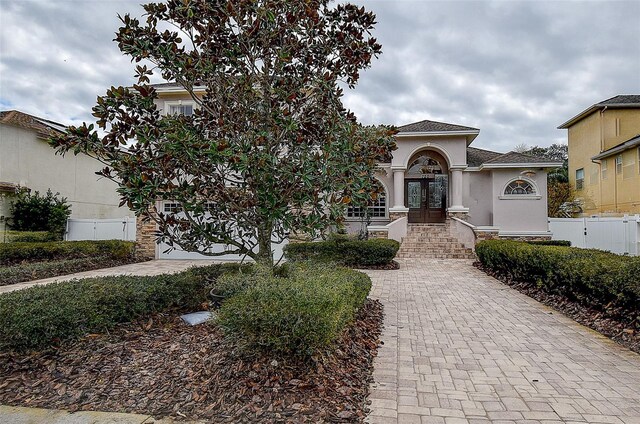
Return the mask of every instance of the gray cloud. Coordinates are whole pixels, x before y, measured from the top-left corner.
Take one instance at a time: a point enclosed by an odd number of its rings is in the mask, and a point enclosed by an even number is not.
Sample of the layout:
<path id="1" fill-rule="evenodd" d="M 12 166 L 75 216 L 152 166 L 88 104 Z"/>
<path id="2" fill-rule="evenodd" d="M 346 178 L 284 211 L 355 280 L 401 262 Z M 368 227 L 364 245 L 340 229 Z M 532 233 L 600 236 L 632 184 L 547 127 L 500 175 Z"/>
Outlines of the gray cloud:
<path id="1" fill-rule="evenodd" d="M 594 103 L 617 94 L 640 93 L 640 1 L 543 2 L 539 1 L 396 1 L 357 0 L 379 16 L 375 36 L 382 42 L 384 53 L 362 77 L 356 90 L 346 90 L 345 103 L 366 124 L 386 123 L 398 125 L 424 119 L 433 119 L 481 128 L 481 134 L 473 145 L 505 151 L 519 144 L 546 145 L 567 140 L 564 131 L 556 130 L 557 125 Z M 119 25 L 116 13 L 141 15 L 140 1 L 40 0 L 0 0 L 0 108 L 14 108 L 66 123 L 77 123 L 91 119 L 91 109 L 97 96 L 110 86 L 132 84 L 133 67 L 112 40 Z"/>

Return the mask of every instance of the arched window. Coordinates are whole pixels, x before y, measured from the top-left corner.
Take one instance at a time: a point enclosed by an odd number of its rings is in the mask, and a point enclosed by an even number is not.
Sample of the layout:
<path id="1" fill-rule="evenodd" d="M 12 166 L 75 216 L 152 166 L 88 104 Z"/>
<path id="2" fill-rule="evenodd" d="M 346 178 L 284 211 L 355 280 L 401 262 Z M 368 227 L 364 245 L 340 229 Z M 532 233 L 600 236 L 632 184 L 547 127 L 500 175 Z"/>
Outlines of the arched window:
<path id="1" fill-rule="evenodd" d="M 431 157 L 426 154 L 422 154 L 411 162 L 407 170 L 407 174 L 412 175 L 437 174 L 442 174 L 442 167 L 438 161 Z"/>
<path id="2" fill-rule="evenodd" d="M 505 188 L 504 193 L 505 196 L 537 195 L 536 190 L 534 186 L 531 182 L 524 179 L 519 178 L 510 182 Z"/>
<path id="3" fill-rule="evenodd" d="M 375 218 L 385 218 L 387 215 L 386 211 L 387 207 L 387 197 L 383 187 L 383 191 L 377 195 L 376 199 L 372 201 L 368 208 L 364 208 L 357 206 L 348 206 L 346 214 L 347 218 L 364 218 L 368 212 L 370 217 Z"/>

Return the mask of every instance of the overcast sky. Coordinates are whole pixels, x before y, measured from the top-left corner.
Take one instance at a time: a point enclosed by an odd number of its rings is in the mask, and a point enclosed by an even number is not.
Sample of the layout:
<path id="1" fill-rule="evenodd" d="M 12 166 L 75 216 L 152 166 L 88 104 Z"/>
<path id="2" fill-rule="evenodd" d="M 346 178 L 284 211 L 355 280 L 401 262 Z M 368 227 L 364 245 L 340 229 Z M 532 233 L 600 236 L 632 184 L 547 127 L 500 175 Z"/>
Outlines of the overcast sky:
<path id="1" fill-rule="evenodd" d="M 520 144 L 547 146 L 555 142 L 566 142 L 566 132 L 555 127 L 592 104 L 618 94 L 640 94 L 640 1 L 471 1 L 403 1 L 359 0 L 378 15 L 375 35 L 383 46 L 383 55 L 363 74 L 357 89 L 346 92 L 345 103 L 366 124 L 382 123 L 399 125 L 429 119 L 476 127 L 482 131 L 473 146 L 505 152 Z M 16 109 L 67 124 L 75 124 L 91 119 L 91 109 L 97 96 L 113 85 L 133 84 L 133 67 L 112 40 L 119 25 L 116 13 L 141 15 L 140 1 L 108 0 L 0 0 L 0 110 Z"/>

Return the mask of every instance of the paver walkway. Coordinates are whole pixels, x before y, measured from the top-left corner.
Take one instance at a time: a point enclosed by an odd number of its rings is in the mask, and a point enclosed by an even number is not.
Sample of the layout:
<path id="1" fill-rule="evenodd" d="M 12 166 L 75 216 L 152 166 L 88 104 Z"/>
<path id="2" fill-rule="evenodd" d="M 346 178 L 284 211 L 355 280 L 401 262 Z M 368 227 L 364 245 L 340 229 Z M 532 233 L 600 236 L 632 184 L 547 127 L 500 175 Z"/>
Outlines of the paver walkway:
<path id="1" fill-rule="evenodd" d="M 488 276 L 475 268 L 466 260 L 403 260 L 399 271 L 367 271 L 374 283 L 372 297 L 380 299 L 385 307 L 385 327 L 382 338 L 384 343 L 375 361 L 374 380 L 370 397 L 372 411 L 368 419 L 372 423 L 541 423 L 577 422 L 586 423 L 640 423 L 640 356 Z"/>
<path id="2" fill-rule="evenodd" d="M 0 293 L 8 292 L 22 289 L 36 285 L 44 285 L 52 282 L 95 277 L 122 275 L 132 275 L 147 276 L 179 272 L 193 266 L 202 266 L 211 263 L 222 262 L 214 260 L 153 260 L 150 261 L 88 271 L 67 275 L 2 286 L 0 286 Z"/>

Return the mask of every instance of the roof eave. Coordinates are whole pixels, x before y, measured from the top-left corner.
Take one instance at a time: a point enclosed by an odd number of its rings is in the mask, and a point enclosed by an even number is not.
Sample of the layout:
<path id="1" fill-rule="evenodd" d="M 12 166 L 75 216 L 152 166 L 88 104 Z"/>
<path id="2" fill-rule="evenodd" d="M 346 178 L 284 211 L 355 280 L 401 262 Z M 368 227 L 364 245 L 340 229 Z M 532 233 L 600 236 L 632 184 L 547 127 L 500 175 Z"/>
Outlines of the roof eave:
<path id="1" fill-rule="evenodd" d="M 187 93 L 186 89 L 182 87 L 155 87 L 156 92 L 161 93 Z M 203 93 L 207 90 L 205 86 L 195 86 L 193 89 L 194 92 L 199 93 Z"/>
<path id="2" fill-rule="evenodd" d="M 600 153 L 596 155 L 591 158 L 592 161 L 599 160 L 610 157 L 617 154 L 640 146 L 640 137 L 638 137 L 637 140 L 632 139 L 630 142 L 626 142 L 620 145 Z"/>
<path id="3" fill-rule="evenodd" d="M 480 165 L 479 170 L 487 169 L 498 169 L 521 168 L 559 168 L 563 166 L 563 163 L 557 162 L 545 162 L 543 163 L 496 163 L 484 164 Z"/>
<path id="4" fill-rule="evenodd" d="M 564 123 L 557 127 L 557 129 L 567 129 L 576 122 L 581 120 L 598 110 L 613 108 L 617 109 L 628 108 L 640 108 L 640 103 L 614 103 L 612 104 L 601 105 L 599 104 L 593 105 Z"/>
<path id="5" fill-rule="evenodd" d="M 479 130 L 467 130 L 463 131 L 439 131 L 417 132 L 400 132 L 395 135 L 395 137 L 420 137 L 451 136 L 457 136 L 464 135 L 467 140 L 467 145 L 471 144 L 471 143 L 479 134 Z"/>

